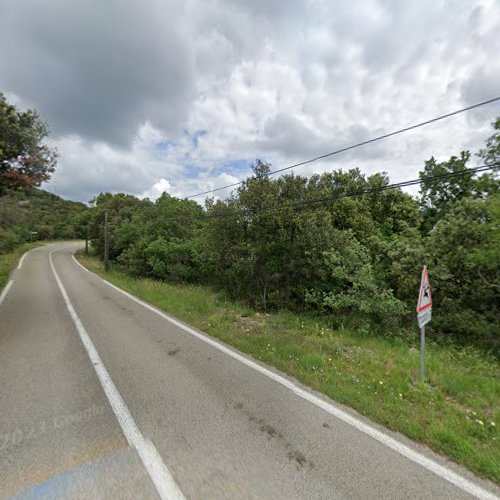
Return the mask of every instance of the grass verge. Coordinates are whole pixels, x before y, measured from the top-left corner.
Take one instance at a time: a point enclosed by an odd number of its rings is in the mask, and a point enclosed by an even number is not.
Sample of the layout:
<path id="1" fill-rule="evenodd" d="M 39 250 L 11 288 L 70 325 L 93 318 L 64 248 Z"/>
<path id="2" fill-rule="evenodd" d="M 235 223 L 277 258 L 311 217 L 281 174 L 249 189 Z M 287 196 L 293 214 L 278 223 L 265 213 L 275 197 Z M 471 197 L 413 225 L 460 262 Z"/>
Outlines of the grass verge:
<path id="1" fill-rule="evenodd" d="M 500 364 L 474 348 L 427 343 L 426 362 L 429 384 L 418 383 L 419 354 L 417 347 L 417 328 L 414 341 L 369 335 L 364 331 L 333 329 L 328 319 L 284 312 L 269 314 L 258 313 L 241 304 L 230 301 L 222 294 L 203 286 L 175 285 L 142 278 L 136 279 L 118 270 L 105 273 L 101 262 L 95 258 L 79 254 L 78 258 L 85 266 L 120 287 L 205 332 L 271 365 L 376 421 L 430 447 L 484 477 L 500 483 L 500 449 L 496 424 L 500 415 Z"/>
<path id="2" fill-rule="evenodd" d="M 42 242 L 33 242 L 24 244 L 18 247 L 13 251 L 9 253 L 4 254 L 0 254 L 0 292 L 7 282 L 10 272 L 14 269 L 22 255 L 27 251 L 42 245 Z"/>

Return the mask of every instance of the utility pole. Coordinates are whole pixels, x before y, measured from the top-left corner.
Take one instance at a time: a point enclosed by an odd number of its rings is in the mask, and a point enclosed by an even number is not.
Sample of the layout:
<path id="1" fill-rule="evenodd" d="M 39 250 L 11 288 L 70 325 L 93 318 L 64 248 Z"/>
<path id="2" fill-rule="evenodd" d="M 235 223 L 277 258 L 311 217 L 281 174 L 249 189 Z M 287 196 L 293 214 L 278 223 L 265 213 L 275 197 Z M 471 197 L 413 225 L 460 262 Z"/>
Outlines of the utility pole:
<path id="1" fill-rule="evenodd" d="M 104 211 L 104 260 L 105 272 L 109 271 L 109 241 L 108 220 L 108 211 L 106 208 Z"/>

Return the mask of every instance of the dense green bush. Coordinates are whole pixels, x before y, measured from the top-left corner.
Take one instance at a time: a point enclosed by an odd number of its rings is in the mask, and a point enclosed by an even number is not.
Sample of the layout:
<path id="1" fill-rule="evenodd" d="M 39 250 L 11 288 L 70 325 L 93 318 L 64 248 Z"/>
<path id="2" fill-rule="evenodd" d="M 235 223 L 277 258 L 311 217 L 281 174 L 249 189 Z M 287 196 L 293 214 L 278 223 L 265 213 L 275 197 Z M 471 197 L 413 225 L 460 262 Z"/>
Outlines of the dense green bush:
<path id="1" fill-rule="evenodd" d="M 23 228 L 18 226 L 13 226 L 8 229 L 4 228 L 0 226 L 0 254 L 10 252 L 22 243 L 26 241 L 28 236 Z"/>
<path id="2" fill-rule="evenodd" d="M 407 310 L 403 302 L 395 298 L 391 290 L 384 286 L 384 282 L 377 278 L 368 249 L 355 239 L 350 230 L 339 231 L 333 249 L 323 252 L 323 264 L 327 273 L 325 282 L 320 289 L 312 289 L 306 293 L 305 299 L 307 303 L 317 305 L 320 309 L 342 314 L 348 313 L 366 316 L 376 321 L 386 323 L 402 317 Z"/>
<path id="3" fill-rule="evenodd" d="M 429 258 L 434 294 L 434 327 L 450 333 L 471 334 L 479 338 L 485 335 L 498 336 L 498 306 L 500 299 L 500 197 L 498 193 L 481 200 L 465 198 L 456 204 L 435 226 L 431 231 L 428 238 Z"/>
<path id="4" fill-rule="evenodd" d="M 95 249 L 103 255 L 103 211 L 108 210 L 110 225 L 110 256 L 131 273 L 168 281 L 205 283 L 225 290 L 230 297 L 244 301 L 260 309 L 310 309 L 337 317 L 353 317 L 365 325 L 367 321 L 395 334 L 401 324 L 415 324 L 415 308 L 422 265 L 428 264 L 434 297 L 434 319 L 429 328 L 444 335 L 496 346 L 499 295 L 500 208 L 497 171 L 476 177 L 466 172 L 471 153 L 465 152 L 444 162 L 429 159 L 420 175 L 423 180 L 419 200 L 397 189 L 387 189 L 390 180 L 385 174 L 363 175 L 358 169 L 334 171 L 308 178 L 291 174 L 276 178 L 268 176 L 270 165 L 257 159 L 252 174 L 225 200 L 207 200 L 205 210 L 193 201 L 175 199 L 165 193 L 156 201 L 140 200 L 128 195 L 101 194 L 95 199 L 87 222 Z M 487 165 L 499 167 L 500 135 L 496 132 L 480 155 Z M 500 120 L 495 123 L 495 130 L 500 130 Z"/>

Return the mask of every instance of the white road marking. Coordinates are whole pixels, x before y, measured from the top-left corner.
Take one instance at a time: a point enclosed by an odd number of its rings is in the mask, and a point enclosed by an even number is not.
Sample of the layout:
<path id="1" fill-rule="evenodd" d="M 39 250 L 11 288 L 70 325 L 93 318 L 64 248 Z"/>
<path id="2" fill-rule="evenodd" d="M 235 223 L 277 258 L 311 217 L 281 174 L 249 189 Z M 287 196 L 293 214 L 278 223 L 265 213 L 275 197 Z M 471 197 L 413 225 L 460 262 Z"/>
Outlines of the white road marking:
<path id="1" fill-rule="evenodd" d="M 70 315 L 91 361 L 115 415 L 130 446 L 135 447 L 161 499 L 184 499 L 183 495 L 152 442 L 144 437 L 138 428 L 129 410 L 111 378 L 81 321 L 76 313 L 58 274 L 54 266 L 52 258 L 53 253 L 62 249 L 56 249 L 49 253 L 49 263 Z"/>
<path id="2" fill-rule="evenodd" d="M 26 256 L 29 252 L 29 249 L 28 251 L 24 253 L 19 262 L 17 268 L 17 270 L 21 269 L 25 258 Z"/>
<path id="3" fill-rule="evenodd" d="M 184 324 L 153 306 L 114 285 L 95 273 L 90 273 L 95 275 L 108 285 L 122 294 L 197 338 L 212 346 L 287 388 L 298 396 L 322 409 L 328 413 L 376 440 L 410 460 L 418 464 L 464 491 L 481 500 L 499 500 L 497 496 L 472 482 L 453 471 L 407 446 L 379 430 L 365 423 L 328 402 L 299 387 L 286 378 L 268 369 L 249 359 L 211 338 L 206 336 Z M 74 261 L 84 270 L 91 272 L 82 265 L 73 255 Z"/>
<path id="4" fill-rule="evenodd" d="M 90 273 L 90 271 L 86 268 L 75 258 L 74 254 L 72 254 L 72 258 L 75 263 L 79 265 L 82 269 L 88 273 Z"/>
<path id="5" fill-rule="evenodd" d="M 5 287 L 0 295 L 0 305 L 2 304 L 8 293 L 10 289 L 14 282 L 13 280 L 9 280 Z"/>

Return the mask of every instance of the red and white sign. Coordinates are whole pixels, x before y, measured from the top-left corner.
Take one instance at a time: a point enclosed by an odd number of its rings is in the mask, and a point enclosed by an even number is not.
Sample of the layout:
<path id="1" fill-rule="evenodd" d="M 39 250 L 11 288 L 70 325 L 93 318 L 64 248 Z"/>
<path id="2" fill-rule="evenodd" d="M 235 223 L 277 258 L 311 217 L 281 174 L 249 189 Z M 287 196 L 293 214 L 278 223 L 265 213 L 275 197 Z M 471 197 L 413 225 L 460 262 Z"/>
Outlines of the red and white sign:
<path id="1" fill-rule="evenodd" d="M 419 295 L 417 306 L 417 313 L 420 313 L 429 309 L 432 307 L 432 298 L 429 280 L 428 275 L 427 266 L 424 266 L 422 273 Z"/>

